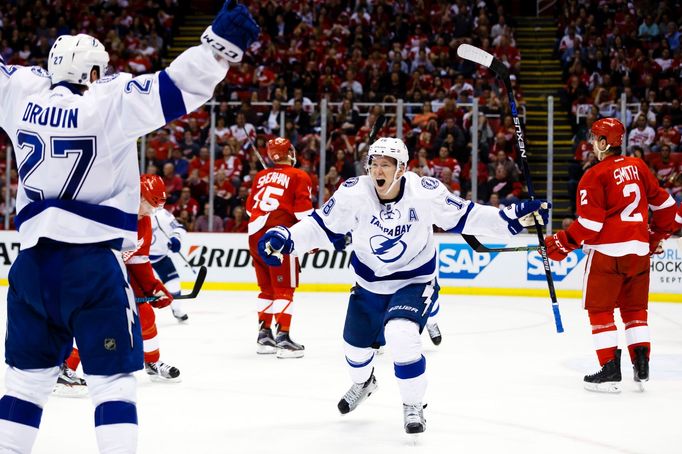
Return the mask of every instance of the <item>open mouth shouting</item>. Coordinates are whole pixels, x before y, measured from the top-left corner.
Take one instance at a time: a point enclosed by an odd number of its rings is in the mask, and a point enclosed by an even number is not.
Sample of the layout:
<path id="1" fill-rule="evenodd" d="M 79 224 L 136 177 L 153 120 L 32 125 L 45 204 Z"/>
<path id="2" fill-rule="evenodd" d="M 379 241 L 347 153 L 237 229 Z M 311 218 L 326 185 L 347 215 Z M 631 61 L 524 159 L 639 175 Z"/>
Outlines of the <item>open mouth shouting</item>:
<path id="1" fill-rule="evenodd" d="M 384 179 L 376 179 L 376 184 L 378 188 L 383 188 L 386 182 L 386 180 Z"/>

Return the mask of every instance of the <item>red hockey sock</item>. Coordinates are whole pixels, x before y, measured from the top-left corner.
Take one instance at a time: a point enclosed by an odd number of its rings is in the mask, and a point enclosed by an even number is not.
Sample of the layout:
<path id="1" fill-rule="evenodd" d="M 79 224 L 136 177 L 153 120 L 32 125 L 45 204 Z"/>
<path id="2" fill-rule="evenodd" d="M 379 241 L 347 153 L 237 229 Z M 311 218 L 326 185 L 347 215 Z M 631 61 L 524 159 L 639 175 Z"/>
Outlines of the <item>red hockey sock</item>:
<path id="1" fill-rule="evenodd" d="M 614 359 L 618 343 L 617 330 L 614 320 L 613 312 L 596 312 L 588 311 L 590 321 L 592 330 L 592 336 L 597 356 L 601 366 Z"/>
<path id="2" fill-rule="evenodd" d="M 625 331 L 626 339 L 631 360 L 634 364 L 635 353 L 633 348 L 643 346 L 647 348 L 647 358 L 649 358 L 650 348 L 651 350 L 650 339 L 650 334 L 648 324 L 648 314 L 647 310 L 641 310 L 639 311 L 621 311 L 621 317 L 625 326 Z"/>

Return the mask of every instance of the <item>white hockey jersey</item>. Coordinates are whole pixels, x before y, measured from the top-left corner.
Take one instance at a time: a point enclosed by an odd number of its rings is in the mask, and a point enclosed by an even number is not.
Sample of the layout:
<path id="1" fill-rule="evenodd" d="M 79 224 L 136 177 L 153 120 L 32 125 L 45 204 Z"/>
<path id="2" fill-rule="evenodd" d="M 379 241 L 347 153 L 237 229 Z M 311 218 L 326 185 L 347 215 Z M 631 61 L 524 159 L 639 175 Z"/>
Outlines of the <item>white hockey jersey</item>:
<path id="1" fill-rule="evenodd" d="M 396 200 L 389 203 L 380 203 L 370 176 L 364 176 L 348 179 L 325 205 L 306 218 L 290 228 L 295 250 L 299 255 L 310 250 L 328 244 L 330 235 L 352 232 L 353 251 L 351 261 L 359 285 L 372 292 L 380 294 L 392 294 L 397 290 L 410 284 L 427 282 L 435 278 L 437 258 L 433 232 L 433 225 L 452 232 L 507 238 L 511 236 L 506 223 L 499 215 L 499 209 L 476 204 L 453 195 L 439 180 L 429 177 L 420 177 L 409 170 L 402 179 L 400 194 Z"/>
<path id="2" fill-rule="evenodd" d="M 137 239 L 136 231 L 140 192 L 136 139 L 197 108 L 211 97 L 215 86 L 225 77 L 228 63 L 217 61 L 210 50 L 202 45 L 188 49 L 175 59 L 165 71 L 134 77 L 128 73 L 103 77 L 82 94 L 72 92 L 69 84 L 58 84 L 51 89 L 51 80 L 46 71 L 38 67 L 6 66 L 0 57 L 0 125 L 10 137 L 14 148 L 19 174 L 16 226 L 20 233 L 21 250 L 34 246 L 41 237 L 69 243 L 91 243 L 109 241 L 122 244 L 123 248 L 133 247 Z"/>
<path id="3" fill-rule="evenodd" d="M 164 208 L 160 208 L 155 211 L 151 217 L 152 229 L 152 240 L 149 257 L 152 263 L 157 262 L 169 254 L 169 249 L 168 245 L 170 238 L 176 237 L 182 243 L 186 231 L 184 227 L 177 221 L 173 215 Z"/>

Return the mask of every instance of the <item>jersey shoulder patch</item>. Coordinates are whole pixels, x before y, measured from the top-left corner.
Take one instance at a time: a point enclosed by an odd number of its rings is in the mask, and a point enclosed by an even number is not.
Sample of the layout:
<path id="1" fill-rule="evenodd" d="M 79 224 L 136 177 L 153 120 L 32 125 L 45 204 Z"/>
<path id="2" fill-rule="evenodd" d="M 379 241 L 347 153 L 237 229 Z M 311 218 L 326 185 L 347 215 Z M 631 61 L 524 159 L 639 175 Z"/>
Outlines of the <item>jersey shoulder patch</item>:
<path id="1" fill-rule="evenodd" d="M 351 177 L 344 181 L 343 186 L 346 187 L 352 187 L 356 185 L 358 183 L 359 179 L 358 177 Z"/>
<path id="2" fill-rule="evenodd" d="M 36 75 L 42 77 L 46 78 L 50 78 L 49 74 L 46 70 L 41 67 L 36 66 L 32 66 L 34 67 L 31 67 L 31 72 Z"/>
<path id="3" fill-rule="evenodd" d="M 437 189 L 440 184 L 440 181 L 432 177 L 422 177 L 421 180 L 421 185 L 425 188 L 431 190 Z"/>

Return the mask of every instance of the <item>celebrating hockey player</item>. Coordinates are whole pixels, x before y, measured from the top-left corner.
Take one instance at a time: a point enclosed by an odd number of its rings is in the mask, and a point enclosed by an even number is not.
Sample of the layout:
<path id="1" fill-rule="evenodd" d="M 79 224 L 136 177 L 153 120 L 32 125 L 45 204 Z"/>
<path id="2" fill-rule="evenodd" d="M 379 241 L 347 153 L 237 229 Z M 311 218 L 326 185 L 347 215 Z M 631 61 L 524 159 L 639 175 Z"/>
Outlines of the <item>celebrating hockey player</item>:
<path id="1" fill-rule="evenodd" d="M 159 278 L 174 297 L 179 295 L 181 290 L 179 274 L 172 260 L 169 256 L 169 253 L 180 253 L 182 241 L 186 231 L 183 226 L 179 223 L 171 213 L 161 206 L 155 210 L 151 217 L 152 227 L 152 240 L 149 257 L 153 268 Z M 183 308 L 182 300 L 173 299 L 171 306 L 172 313 L 178 322 L 184 322 L 188 320 L 188 316 Z"/>
<path id="2" fill-rule="evenodd" d="M 258 35 L 259 28 L 244 6 L 228 1 L 202 36 L 202 45 L 187 49 L 162 72 L 134 77 L 125 73 L 103 78 L 110 57 L 98 39 L 82 34 L 57 38 L 48 56 L 48 69 L 5 65 L 0 56 L 0 127 L 9 134 L 19 164 L 16 225 L 20 239 L 20 251 L 10 271 L 7 313 L 5 394 L 0 400 L 0 452 L 30 453 L 37 435 L 44 407 L 75 337 L 94 408 L 95 431 L 100 452 L 135 453 L 137 444 L 136 384 L 133 372 L 143 367 L 142 341 L 136 307 L 127 283 L 120 250 L 136 245 L 137 214 L 139 206 L 139 179 L 136 139 L 193 110 L 212 97 L 215 86 L 223 80 L 230 64 L 239 62 L 245 50 Z"/>
<path id="3" fill-rule="evenodd" d="M 284 255 L 280 265 L 270 268 L 258 254 L 258 242 L 268 228 L 279 225 L 290 227 L 311 213 L 313 208 L 311 199 L 312 183 L 307 173 L 293 167 L 295 160 L 295 150 L 287 138 L 277 138 L 267 141 L 267 154 L 275 165 L 260 171 L 254 178 L 251 192 L 246 204 L 247 211 L 250 217 L 248 228 L 250 249 L 253 260 L 260 293 L 258 297 L 258 311 L 259 331 L 257 341 L 257 354 L 269 354 L 276 353 L 277 358 L 298 358 L 304 356 L 304 346 L 292 341 L 289 334 L 293 310 L 293 298 L 295 289 L 298 285 L 299 265 L 297 257 L 289 254 Z"/>
<path id="4" fill-rule="evenodd" d="M 129 277 L 129 281 L 136 299 L 142 333 L 144 356 L 145 370 L 153 381 L 180 382 L 180 372 L 177 368 L 160 361 L 159 343 L 157 337 L 154 308 L 163 308 L 171 304 L 173 300 L 173 296 L 160 280 L 156 278 L 150 261 L 149 254 L 152 238 L 151 214 L 158 208 L 163 206 L 166 200 L 165 185 L 162 179 L 157 175 L 143 174 L 140 180 L 140 187 L 141 193 L 137 227 L 138 235 L 138 240 L 136 249 L 124 252 L 123 257 Z"/>
<path id="5" fill-rule="evenodd" d="M 324 206 L 292 227 L 278 226 L 267 231 L 258 243 L 259 252 L 265 262 L 272 266 L 278 265 L 287 254 L 302 253 L 326 244 L 337 234 L 352 231 L 354 251 L 350 259 L 356 276 L 356 284 L 351 292 L 343 334 L 346 358 L 353 384 L 337 405 L 342 414 L 352 411 L 377 388 L 377 383 L 373 373 L 374 347 L 386 344 L 392 353 L 395 372 L 403 403 L 404 427 L 407 433 L 418 433 L 426 430 L 423 412 L 426 385 L 426 361 L 422 353 L 420 336 L 439 291 L 436 275 L 437 258 L 433 232 L 433 224 L 453 233 L 477 234 L 505 238 L 522 231 L 525 226 L 533 225 L 535 215 L 543 223 L 548 216 L 547 204 L 538 200 L 513 204 L 503 210 L 476 204 L 453 195 L 436 178 L 422 177 L 406 169 L 409 158 L 405 144 L 398 138 L 381 138 L 371 145 L 368 152 L 367 176 L 348 179 Z"/>
<path id="6" fill-rule="evenodd" d="M 634 379 L 640 386 L 649 379 L 650 334 L 647 319 L 650 264 L 649 208 L 653 212 L 651 229 L 654 236 L 669 231 L 674 215 L 675 203 L 668 193 L 661 188 L 643 160 L 621 155 L 622 138 L 626 128 L 616 118 L 603 118 L 592 124 L 590 139 L 599 163 L 587 171 L 580 181 L 577 190 L 577 218 L 568 228 L 546 238 L 547 254 L 552 260 L 561 261 L 573 250 L 582 246 L 587 255 L 583 289 L 583 305 L 588 312 L 596 354 L 602 370 L 584 377 L 584 386 L 587 390 L 602 392 L 620 392 L 621 372 L 617 330 L 614 320 L 614 310 L 618 306 L 625 329 L 625 338 L 634 372 Z"/>

